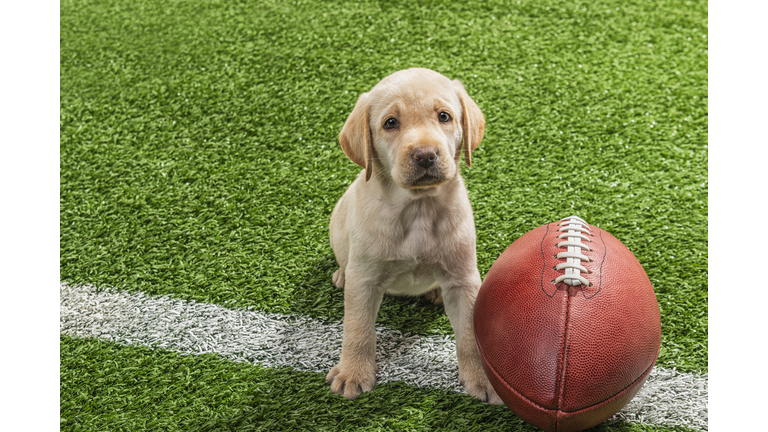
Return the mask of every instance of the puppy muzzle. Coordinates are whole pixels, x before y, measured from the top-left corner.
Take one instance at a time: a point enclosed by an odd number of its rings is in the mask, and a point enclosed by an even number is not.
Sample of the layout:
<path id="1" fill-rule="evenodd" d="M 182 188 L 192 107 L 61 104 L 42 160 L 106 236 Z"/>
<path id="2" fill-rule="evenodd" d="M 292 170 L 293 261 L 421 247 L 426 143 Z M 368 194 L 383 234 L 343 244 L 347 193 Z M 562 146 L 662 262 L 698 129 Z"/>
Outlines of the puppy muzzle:
<path id="1" fill-rule="evenodd" d="M 411 155 L 411 164 L 408 183 L 409 187 L 417 188 L 432 187 L 443 183 L 448 180 L 441 160 L 440 153 L 437 149 L 431 147 L 417 148 Z"/>

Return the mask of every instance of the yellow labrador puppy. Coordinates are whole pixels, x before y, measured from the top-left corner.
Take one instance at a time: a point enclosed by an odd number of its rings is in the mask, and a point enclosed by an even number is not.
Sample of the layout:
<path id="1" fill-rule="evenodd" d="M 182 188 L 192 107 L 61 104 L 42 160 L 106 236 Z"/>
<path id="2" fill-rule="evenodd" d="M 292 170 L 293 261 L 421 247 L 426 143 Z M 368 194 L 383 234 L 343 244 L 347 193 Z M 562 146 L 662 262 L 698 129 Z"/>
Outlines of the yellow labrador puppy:
<path id="1" fill-rule="evenodd" d="M 375 320 L 384 294 L 417 295 L 441 289 L 445 309 L 455 333 L 460 381 L 470 395 L 491 403 L 501 403 L 483 371 L 474 335 L 473 320 L 474 303 L 481 281 L 476 262 L 476 236 L 471 206 L 459 169 L 461 156 L 470 167 L 471 155 L 483 138 L 485 121 L 481 111 L 458 80 L 453 81 L 432 70 L 416 68 L 397 72 L 383 79 L 371 91 L 360 96 L 339 137 L 341 148 L 352 161 L 364 168 L 334 208 L 330 223 L 330 242 L 340 267 L 333 275 L 333 283 L 344 290 L 343 342 L 340 360 L 326 378 L 333 392 L 350 399 L 373 389 L 375 382 Z"/>

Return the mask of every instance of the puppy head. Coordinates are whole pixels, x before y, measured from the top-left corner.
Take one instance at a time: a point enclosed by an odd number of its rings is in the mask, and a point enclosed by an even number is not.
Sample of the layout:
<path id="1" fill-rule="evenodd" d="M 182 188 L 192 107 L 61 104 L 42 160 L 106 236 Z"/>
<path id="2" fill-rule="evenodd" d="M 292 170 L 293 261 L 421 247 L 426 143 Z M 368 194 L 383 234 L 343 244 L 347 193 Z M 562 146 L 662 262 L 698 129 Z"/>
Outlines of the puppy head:
<path id="1" fill-rule="evenodd" d="M 462 152 L 467 166 L 471 166 L 471 152 L 477 148 L 483 136 L 485 123 L 483 114 L 458 80 L 452 81 L 439 73 L 426 69 L 415 68 L 397 72 L 383 79 L 370 92 L 362 94 L 339 135 L 339 141 L 344 152 L 351 160 L 366 169 L 366 180 L 370 179 L 375 165 L 380 172 L 376 174 L 387 177 L 403 189 L 420 190 L 434 188 L 456 177 Z"/>

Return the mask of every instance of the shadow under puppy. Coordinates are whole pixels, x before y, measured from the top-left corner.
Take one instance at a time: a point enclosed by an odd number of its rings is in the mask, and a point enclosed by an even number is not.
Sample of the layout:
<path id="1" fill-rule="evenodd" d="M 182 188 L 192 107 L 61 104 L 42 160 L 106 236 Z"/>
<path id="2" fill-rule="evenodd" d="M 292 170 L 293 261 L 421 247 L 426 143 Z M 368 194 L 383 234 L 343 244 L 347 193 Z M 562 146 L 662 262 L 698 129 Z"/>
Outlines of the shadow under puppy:
<path id="1" fill-rule="evenodd" d="M 471 165 L 471 152 L 476 149 L 483 136 L 485 121 L 482 113 L 461 84 L 431 70 L 415 68 L 397 72 L 383 79 L 371 91 L 360 96 L 339 137 L 341 148 L 352 161 L 364 168 L 333 209 L 330 225 L 330 242 L 340 267 L 333 275 L 333 283 L 344 290 L 343 342 L 340 360 L 326 378 L 333 392 L 350 399 L 373 389 L 375 382 L 375 321 L 384 294 L 419 295 L 440 289 L 448 318 L 455 333 L 460 381 L 470 395 L 491 403 L 502 403 L 483 372 L 475 340 L 473 324 L 474 304 L 481 280 L 476 261 L 476 238 L 472 210 L 459 168 L 462 154 L 467 165 Z"/>

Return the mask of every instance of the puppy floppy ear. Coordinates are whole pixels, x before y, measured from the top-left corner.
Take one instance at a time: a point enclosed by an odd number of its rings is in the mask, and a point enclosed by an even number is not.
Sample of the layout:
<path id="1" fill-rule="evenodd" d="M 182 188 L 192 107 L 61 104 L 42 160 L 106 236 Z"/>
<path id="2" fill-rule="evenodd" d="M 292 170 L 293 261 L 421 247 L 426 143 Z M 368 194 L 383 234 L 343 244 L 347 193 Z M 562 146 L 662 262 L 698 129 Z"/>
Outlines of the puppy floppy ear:
<path id="1" fill-rule="evenodd" d="M 366 182 L 370 179 L 372 172 L 372 164 L 373 142 L 371 130 L 369 124 L 370 101 L 368 93 L 363 93 L 359 98 L 352 112 L 346 121 L 339 135 L 339 142 L 343 151 L 353 162 L 366 169 Z"/>
<path id="2" fill-rule="evenodd" d="M 475 102 L 470 98 L 463 85 L 459 80 L 454 80 L 454 84 L 457 88 L 458 95 L 462 108 L 462 124 L 463 134 L 464 156 L 467 166 L 471 168 L 471 152 L 477 148 L 484 135 L 485 120 L 481 111 Z"/>

